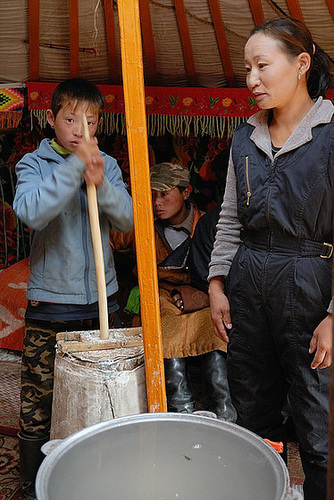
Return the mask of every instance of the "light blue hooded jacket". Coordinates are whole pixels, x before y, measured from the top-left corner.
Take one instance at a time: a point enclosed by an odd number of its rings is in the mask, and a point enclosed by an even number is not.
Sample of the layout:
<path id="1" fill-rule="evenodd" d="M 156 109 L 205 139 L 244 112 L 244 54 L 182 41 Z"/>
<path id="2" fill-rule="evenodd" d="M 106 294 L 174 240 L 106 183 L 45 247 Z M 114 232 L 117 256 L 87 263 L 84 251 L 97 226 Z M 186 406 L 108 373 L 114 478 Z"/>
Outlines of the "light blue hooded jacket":
<path id="1" fill-rule="evenodd" d="M 54 151 L 48 139 L 44 139 L 37 150 L 24 156 L 16 166 L 17 180 L 16 193 L 13 206 L 17 215 L 31 230 L 30 277 L 26 296 L 30 300 L 56 303 L 77 304 L 91 304 L 98 300 L 94 257 L 91 237 L 86 193 L 83 178 L 84 164 L 74 153 L 64 158 Z M 97 194 L 106 276 L 107 296 L 114 294 L 118 288 L 112 250 L 109 243 L 109 226 L 121 232 L 129 232 L 133 227 L 133 218 L 132 201 L 123 182 L 121 172 L 115 159 L 101 152 L 105 162 L 105 176 L 102 185 L 97 187 Z"/>

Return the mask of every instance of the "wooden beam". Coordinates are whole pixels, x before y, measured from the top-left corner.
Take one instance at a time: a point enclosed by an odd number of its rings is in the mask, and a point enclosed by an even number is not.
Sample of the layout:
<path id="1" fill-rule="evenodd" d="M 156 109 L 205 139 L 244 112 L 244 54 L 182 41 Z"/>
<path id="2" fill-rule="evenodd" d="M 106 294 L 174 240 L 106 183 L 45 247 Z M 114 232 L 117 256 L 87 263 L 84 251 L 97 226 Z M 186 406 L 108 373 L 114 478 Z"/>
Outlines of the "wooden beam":
<path id="1" fill-rule="evenodd" d="M 329 10 L 332 16 L 332 17 L 334 21 L 334 0 L 326 0 L 328 7 Z"/>
<path id="2" fill-rule="evenodd" d="M 39 81 L 39 57 L 40 59 L 39 43 L 40 31 L 39 27 L 40 21 L 40 4 L 39 0 L 29 0 L 29 72 L 31 81 Z"/>
<path id="3" fill-rule="evenodd" d="M 303 14 L 302 13 L 298 0 L 287 0 L 287 4 L 290 12 L 291 17 L 301 21 L 304 22 Z"/>
<path id="4" fill-rule="evenodd" d="M 69 9 L 70 31 L 70 77 L 78 77 L 79 73 L 79 15 L 78 0 L 69 0 Z"/>
<path id="5" fill-rule="evenodd" d="M 119 84 L 120 80 L 120 73 L 118 63 L 118 57 L 116 40 L 115 21 L 113 5 L 113 0 L 104 0 L 105 23 L 107 40 L 108 54 L 109 64 L 110 84 Z"/>
<path id="6" fill-rule="evenodd" d="M 151 18 L 149 6 L 149 0 L 139 0 L 140 16 L 142 31 L 143 47 L 144 47 L 146 67 L 147 83 L 149 85 L 155 85 L 157 82 L 157 69 L 155 48 Z"/>
<path id="7" fill-rule="evenodd" d="M 179 31 L 183 53 L 185 65 L 188 81 L 189 86 L 196 86 L 196 74 L 192 47 L 189 30 L 186 14 L 186 12 L 183 0 L 173 0 L 175 8 L 176 15 Z"/>
<path id="8" fill-rule="evenodd" d="M 262 7 L 261 0 L 249 0 L 250 7 L 252 12 L 252 16 L 254 21 L 255 26 L 261 25 L 264 21 L 264 15 Z"/>
<path id="9" fill-rule="evenodd" d="M 226 79 L 229 87 L 236 87 L 236 81 L 229 50 L 228 43 L 226 38 L 224 25 L 222 15 L 220 9 L 219 0 L 209 0 L 209 4 L 213 21 L 222 64 Z"/>
<path id="10" fill-rule="evenodd" d="M 118 0 L 118 5 L 121 45 L 123 84 L 131 183 L 133 201 L 139 286 L 141 301 L 141 314 L 145 355 L 146 382 L 148 401 L 148 408 L 150 412 L 165 412 L 167 408 L 166 399 L 161 332 L 161 326 L 157 272 L 153 217 L 150 182 L 148 147 L 142 53 L 139 11 L 139 0 Z"/>

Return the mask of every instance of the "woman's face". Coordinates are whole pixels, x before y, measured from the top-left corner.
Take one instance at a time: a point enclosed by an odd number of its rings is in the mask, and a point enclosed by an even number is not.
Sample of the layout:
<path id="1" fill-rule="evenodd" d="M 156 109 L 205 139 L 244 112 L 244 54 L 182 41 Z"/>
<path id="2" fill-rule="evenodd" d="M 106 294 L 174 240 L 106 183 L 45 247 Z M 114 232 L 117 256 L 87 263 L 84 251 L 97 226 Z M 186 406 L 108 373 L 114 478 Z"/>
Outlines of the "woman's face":
<path id="1" fill-rule="evenodd" d="M 247 42 L 245 48 L 245 66 L 247 75 L 246 79 L 248 88 L 253 94 L 257 104 L 261 109 L 282 108 L 291 103 L 298 86 L 298 75 L 300 68 L 300 64 L 299 57 L 292 58 L 284 52 L 280 43 L 276 39 L 261 33 L 256 33 Z"/>

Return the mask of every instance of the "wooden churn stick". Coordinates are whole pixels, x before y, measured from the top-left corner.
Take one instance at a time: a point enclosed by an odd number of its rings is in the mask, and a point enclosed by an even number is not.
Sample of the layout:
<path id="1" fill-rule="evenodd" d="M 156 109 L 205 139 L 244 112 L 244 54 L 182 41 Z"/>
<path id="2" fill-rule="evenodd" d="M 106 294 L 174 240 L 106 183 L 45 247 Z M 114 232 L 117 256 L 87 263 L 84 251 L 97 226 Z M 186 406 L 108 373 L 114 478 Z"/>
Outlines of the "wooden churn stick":
<path id="1" fill-rule="evenodd" d="M 94 183 L 87 183 L 87 188 L 88 208 L 94 255 L 96 272 L 98 296 L 99 317 L 100 329 L 100 338 L 104 340 L 109 339 L 108 320 L 108 313 L 106 287 L 104 262 L 100 227 L 98 209 L 96 187 Z M 88 125 L 86 116 L 83 112 L 82 117 L 84 137 L 88 142 L 90 139 Z"/>

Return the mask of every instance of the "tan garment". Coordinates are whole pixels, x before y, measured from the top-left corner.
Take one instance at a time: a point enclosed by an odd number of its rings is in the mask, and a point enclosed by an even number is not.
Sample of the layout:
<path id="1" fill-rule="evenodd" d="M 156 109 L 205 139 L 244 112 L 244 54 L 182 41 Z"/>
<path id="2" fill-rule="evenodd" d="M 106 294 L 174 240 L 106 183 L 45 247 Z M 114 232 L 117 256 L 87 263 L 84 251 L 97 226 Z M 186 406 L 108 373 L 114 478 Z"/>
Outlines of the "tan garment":
<path id="1" fill-rule="evenodd" d="M 208 307 L 195 312 L 183 314 L 172 302 L 170 295 L 170 291 L 160 288 L 160 301 L 162 329 L 163 356 L 167 358 L 195 356 L 216 350 L 221 350 L 226 352 L 226 344 L 214 334 L 210 313 L 210 308 Z"/>
<path id="2" fill-rule="evenodd" d="M 181 269 L 158 269 L 159 288 L 162 330 L 163 356 L 167 358 L 195 356 L 216 350 L 221 350 L 226 352 L 227 347 L 225 343 L 215 335 L 213 328 L 209 307 L 190 313 L 183 313 L 172 303 L 172 299 L 170 293 L 173 288 L 177 289 L 178 285 L 182 285 L 190 283 L 190 277 L 188 269 L 184 267 Z M 167 242 L 157 230 L 155 232 L 156 241 L 157 259 L 158 264 L 162 262 L 172 251 Z M 194 207 L 193 225 L 191 235 L 193 234 L 196 225 L 202 213 Z"/>
<path id="3" fill-rule="evenodd" d="M 226 352 L 227 348 L 226 344 L 214 334 L 209 307 L 194 312 L 182 314 L 180 310 L 173 304 L 170 295 L 170 291 L 180 285 L 190 284 L 190 275 L 186 266 L 179 269 L 171 268 L 158 268 L 159 289 L 162 329 L 163 356 L 167 358 L 195 356 L 216 350 L 220 350 Z M 126 235 L 112 231 L 110 239 L 112 247 L 121 250 L 134 248 L 134 243 L 133 232 Z M 164 261 L 169 254 L 173 251 L 164 237 L 163 237 L 156 228 L 155 233 L 156 252 L 158 264 Z M 191 237 L 199 218 L 204 214 L 195 207 L 192 208 L 193 218 Z"/>

